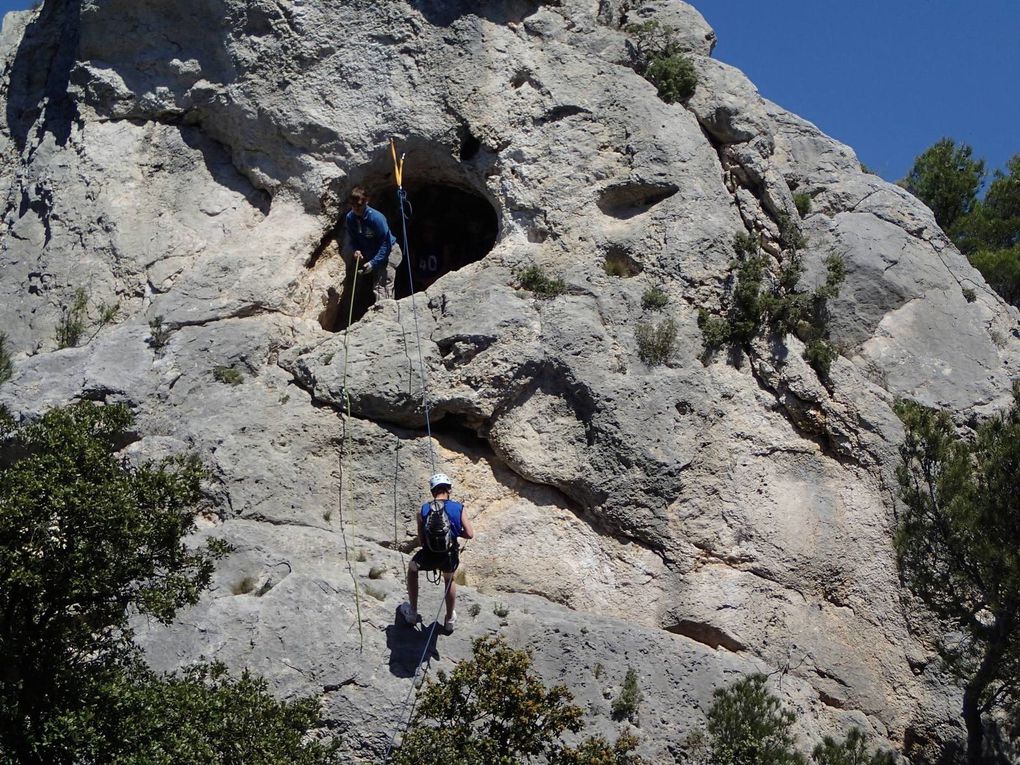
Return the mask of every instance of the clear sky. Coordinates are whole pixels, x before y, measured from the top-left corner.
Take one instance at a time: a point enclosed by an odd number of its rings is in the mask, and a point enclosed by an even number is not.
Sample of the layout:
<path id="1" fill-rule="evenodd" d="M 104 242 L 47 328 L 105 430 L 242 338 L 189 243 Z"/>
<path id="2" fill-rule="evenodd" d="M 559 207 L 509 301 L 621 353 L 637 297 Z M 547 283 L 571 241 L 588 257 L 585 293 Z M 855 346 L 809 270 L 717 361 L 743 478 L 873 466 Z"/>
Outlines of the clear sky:
<path id="1" fill-rule="evenodd" d="M 863 162 L 889 180 L 903 178 L 917 155 L 944 135 L 968 143 L 990 168 L 1002 167 L 1011 156 L 1020 153 L 1020 0 L 691 0 L 715 30 L 719 41 L 713 56 L 744 71 L 764 96 L 816 124 L 825 132 L 851 146 Z"/>
<path id="2" fill-rule="evenodd" d="M 893 181 L 904 176 L 916 155 L 945 135 L 970 144 L 991 168 L 999 167 L 1020 150 L 1020 0 L 691 0 L 716 30 L 719 41 L 714 56 L 743 70 L 767 98 L 817 124 L 823 131 L 854 147 L 863 163 Z M 0 12 L 28 7 L 33 0 L 0 0 Z"/>

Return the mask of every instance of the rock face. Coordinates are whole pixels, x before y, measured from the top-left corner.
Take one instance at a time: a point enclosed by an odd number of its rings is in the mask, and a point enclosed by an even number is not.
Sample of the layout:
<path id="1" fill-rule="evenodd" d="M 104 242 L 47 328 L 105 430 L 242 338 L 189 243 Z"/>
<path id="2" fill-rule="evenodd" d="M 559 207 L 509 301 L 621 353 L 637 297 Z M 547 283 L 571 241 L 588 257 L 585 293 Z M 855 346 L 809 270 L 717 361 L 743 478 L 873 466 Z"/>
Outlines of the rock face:
<path id="1" fill-rule="evenodd" d="M 0 133 L 4 233 L 0 256 L 0 325 L 16 352 L 16 373 L 0 397 L 21 418 L 79 398 L 128 403 L 138 413 L 138 456 L 194 449 L 212 470 L 203 529 L 235 545 L 211 592 L 170 630 L 140 627 L 153 664 L 169 669 L 206 656 L 268 676 L 281 695 L 315 693 L 353 761 L 377 761 L 385 750 L 422 651 L 441 666 L 468 656 L 471 637 L 496 631 L 532 651 L 549 680 L 565 680 L 591 710 L 594 730 L 614 734 L 608 700 L 630 666 L 644 687 L 640 751 L 656 762 L 672 761 L 720 686 L 751 670 L 775 674 L 777 690 L 801 716 L 801 744 L 857 724 L 920 762 L 957 734 L 958 692 L 946 683 L 902 601 L 891 546 L 899 424 L 890 407 L 898 396 L 952 409 L 962 423 L 1002 407 L 1020 367 L 1019 320 L 948 241 L 927 209 L 904 191 L 862 171 L 853 152 L 762 97 L 740 72 L 710 58 L 715 35 L 694 8 L 683 3 L 388 0 L 363 6 L 295 0 L 45 0 L 39 12 L 6 16 L 2 39 L 4 121 Z M 499 219 L 496 245 L 484 259 L 443 276 L 424 293 L 375 306 L 345 334 L 324 319 L 344 269 L 331 232 L 355 183 L 393 200 L 390 136 L 405 151 L 408 197 L 427 185 L 457 189 L 487 199 Z M 795 212 L 792 189 L 813 199 L 804 221 L 806 282 L 819 282 L 827 255 L 841 254 L 849 272 L 830 324 L 841 353 L 824 383 L 802 358 L 800 340 L 758 344 L 739 358 L 704 358 L 696 312 L 719 309 L 737 232 L 753 232 L 777 258 L 784 257 L 778 223 Z M 479 532 L 463 553 L 462 627 L 427 650 L 422 637 L 394 624 L 414 521 L 432 466 L 452 475 Z M 696 64 L 701 82 L 688 104 L 668 105 L 631 68 L 625 23 L 643 19 L 674 25 Z M 670 317 L 677 323 L 677 349 L 669 363 L 649 367 L 637 354 L 636 327 Z M 88 298 L 86 329 L 76 348 L 56 349 L 55 333 L 80 288 Z M 566 281 L 566 294 L 547 300 L 516 287 L 515 272 L 531 264 Z M 656 285 L 670 297 L 661 314 L 642 308 L 642 293 Z M 238 386 L 216 380 L 217 366 L 241 372 Z M 440 592 L 425 588 L 422 611 L 438 611 Z"/>

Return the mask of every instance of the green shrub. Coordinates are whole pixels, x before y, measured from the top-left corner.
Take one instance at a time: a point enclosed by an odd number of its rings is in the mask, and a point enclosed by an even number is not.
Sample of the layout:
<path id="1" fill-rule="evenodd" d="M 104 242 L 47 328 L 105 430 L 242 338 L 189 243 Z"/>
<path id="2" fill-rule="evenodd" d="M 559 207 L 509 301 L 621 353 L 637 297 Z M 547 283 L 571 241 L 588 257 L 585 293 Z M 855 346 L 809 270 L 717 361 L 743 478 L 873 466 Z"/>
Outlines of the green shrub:
<path id="1" fill-rule="evenodd" d="M 96 690 L 96 701 L 103 706 L 98 716 L 91 709 L 61 718 L 58 731 L 73 739 L 72 750 L 78 749 L 79 757 L 54 759 L 50 762 L 161 763 L 284 763 L 291 765 L 327 765 L 340 762 L 336 743 L 328 744 L 312 739 L 307 732 L 321 725 L 318 699 L 311 697 L 281 702 L 270 692 L 266 681 L 245 671 L 234 679 L 221 664 L 193 666 L 176 675 L 158 675 L 136 662 L 128 672 L 114 675 Z"/>
<path id="2" fill-rule="evenodd" d="M 697 323 L 702 332 L 703 347 L 706 353 L 711 353 L 721 348 L 729 343 L 731 339 L 731 331 L 730 322 L 725 318 L 713 315 L 704 309 L 699 309 Z"/>
<path id="3" fill-rule="evenodd" d="M 158 351 L 165 347 L 169 341 L 171 332 L 168 326 L 165 325 L 163 316 L 159 315 L 149 321 L 150 335 L 148 342 L 151 347 Z"/>
<path id="4" fill-rule="evenodd" d="M 677 31 L 674 27 L 654 21 L 628 25 L 625 30 L 632 38 L 637 54 L 635 70 L 656 87 L 659 96 L 665 103 L 675 103 L 687 100 L 695 92 L 698 81 L 697 71 L 691 59 L 683 52 Z"/>
<path id="5" fill-rule="evenodd" d="M 806 217 L 810 212 L 812 208 L 812 199 L 810 195 L 803 192 L 793 194 L 793 200 L 798 213 L 802 217 Z"/>
<path id="6" fill-rule="evenodd" d="M 510 611 L 508 607 L 500 603 L 496 603 L 493 607 L 493 611 L 494 615 L 500 618 L 504 618 L 509 615 Z"/>
<path id="7" fill-rule="evenodd" d="M 242 383 L 244 379 L 242 373 L 233 367 L 223 366 L 216 366 L 213 371 L 213 378 L 217 381 L 225 384 L 234 385 L 238 385 Z"/>
<path id="8" fill-rule="evenodd" d="M 962 289 L 962 293 L 968 303 L 972 303 L 976 301 L 977 296 L 976 291 L 972 288 L 967 287 Z"/>
<path id="9" fill-rule="evenodd" d="M 7 336 L 5 332 L 0 332 L 0 385 L 8 381 L 13 375 L 13 362 L 11 358 L 10 353 L 7 347 Z"/>
<path id="10" fill-rule="evenodd" d="M 836 297 L 846 276 L 846 264 L 842 257 L 833 254 L 826 258 L 826 277 L 824 283 L 811 293 L 800 288 L 800 280 L 804 270 L 801 255 L 793 248 L 788 254 L 778 273 L 769 278 L 768 268 L 769 260 L 759 252 L 755 238 L 741 231 L 733 238 L 737 259 L 734 264 L 734 284 L 724 316 L 714 316 L 704 309 L 699 310 L 698 320 L 705 352 L 711 353 L 728 344 L 745 345 L 765 329 L 774 335 L 797 334 L 806 344 L 804 357 L 822 378 L 827 376 L 838 351 L 827 340 L 828 300 Z"/>
<path id="11" fill-rule="evenodd" d="M 661 310 L 668 304 L 669 298 L 666 292 L 660 288 L 655 286 L 647 288 L 642 296 L 641 304 L 643 309 L 648 310 Z"/>
<path id="12" fill-rule="evenodd" d="M 473 618 L 478 617 L 481 611 L 481 605 L 478 603 L 472 603 L 468 609 L 468 614 Z"/>
<path id="13" fill-rule="evenodd" d="M 876 751 L 869 754 L 865 735 L 859 728 L 852 728 L 842 742 L 838 742 L 829 736 L 825 736 L 822 743 L 814 748 L 812 754 L 815 765 L 894 765 L 896 759 L 892 752 L 884 751 Z"/>
<path id="14" fill-rule="evenodd" d="M 993 289 L 1005 300 L 1015 306 L 1020 307 L 1020 245 L 1007 249 L 978 252 L 970 257 L 970 261 L 978 270 Z"/>
<path id="15" fill-rule="evenodd" d="M 75 291 L 72 305 L 63 307 L 61 318 L 58 322 L 55 332 L 55 340 L 59 349 L 77 346 L 85 329 L 87 317 L 87 309 L 88 297 L 85 289 L 79 288 Z"/>
<path id="16" fill-rule="evenodd" d="M 606 274 L 610 276 L 625 278 L 630 278 L 640 273 L 640 269 L 630 256 L 623 252 L 614 251 L 609 253 L 605 257 L 603 266 Z"/>
<path id="17" fill-rule="evenodd" d="M 759 238 L 746 231 L 740 231 L 734 235 L 733 242 L 733 247 L 737 254 L 738 259 L 748 258 L 755 255 L 759 252 Z"/>
<path id="18" fill-rule="evenodd" d="M 104 326 L 113 322 L 116 318 L 119 311 L 120 304 L 116 303 L 109 305 L 103 303 L 98 306 L 99 314 L 99 322 L 100 326 Z"/>
<path id="19" fill-rule="evenodd" d="M 561 279 L 547 276 L 539 266 L 533 265 L 522 270 L 516 275 L 519 288 L 524 289 L 544 298 L 553 298 L 566 292 L 565 282 Z"/>
<path id="20" fill-rule="evenodd" d="M 676 323 L 672 318 L 668 318 L 656 325 L 650 322 L 642 322 L 638 324 L 635 333 L 638 349 L 638 354 L 642 361 L 651 366 L 666 363 L 672 358 L 676 350 L 676 345 L 678 330 Z"/>
<path id="21" fill-rule="evenodd" d="M 804 352 L 804 358 L 820 376 L 824 378 L 828 376 L 832 363 L 839 354 L 835 348 L 827 340 L 820 338 L 812 338 L 807 341 Z"/>
<path id="22" fill-rule="evenodd" d="M 560 738 L 567 732 L 577 734 L 583 727 L 583 710 L 575 704 L 569 691 L 563 684 L 548 688 L 533 670 L 531 655 L 526 651 L 513 649 L 498 637 L 474 639 L 470 658 L 458 663 L 449 674 L 440 669 L 435 679 L 429 678 L 422 689 L 413 719 L 392 759 L 395 765 L 496 763 L 500 764 L 546 762 L 561 765 L 640 765 L 644 762 L 632 752 L 638 741 L 632 736 L 620 736 L 614 745 L 599 737 L 586 738 L 575 747 L 567 747 Z"/>
<path id="23" fill-rule="evenodd" d="M 638 709 L 643 697 L 638 682 L 637 674 L 632 668 L 628 668 L 623 683 L 620 693 L 613 702 L 611 709 L 613 718 L 619 721 L 625 719 L 636 725 L 638 724 Z"/>
<path id="24" fill-rule="evenodd" d="M 791 729 L 796 717 L 791 711 L 782 708 L 780 700 L 771 694 L 765 686 L 766 678 L 762 675 L 753 675 L 742 679 L 726 689 L 718 689 L 713 693 L 714 701 L 707 715 L 708 747 L 713 765 L 805 765 L 806 759 L 794 749 L 794 737 Z"/>
<path id="25" fill-rule="evenodd" d="M 672 55 L 653 56 L 643 75 L 656 86 L 659 97 L 665 102 L 671 104 L 685 101 L 693 95 L 696 89 L 698 82 L 697 72 L 692 61 L 684 54 L 677 53 Z"/>
<path id="26" fill-rule="evenodd" d="M 778 224 L 780 235 L 780 243 L 783 249 L 790 250 L 795 252 L 804 249 L 807 245 L 807 239 L 803 234 L 797 222 L 789 214 L 783 213 L 778 216 Z"/>

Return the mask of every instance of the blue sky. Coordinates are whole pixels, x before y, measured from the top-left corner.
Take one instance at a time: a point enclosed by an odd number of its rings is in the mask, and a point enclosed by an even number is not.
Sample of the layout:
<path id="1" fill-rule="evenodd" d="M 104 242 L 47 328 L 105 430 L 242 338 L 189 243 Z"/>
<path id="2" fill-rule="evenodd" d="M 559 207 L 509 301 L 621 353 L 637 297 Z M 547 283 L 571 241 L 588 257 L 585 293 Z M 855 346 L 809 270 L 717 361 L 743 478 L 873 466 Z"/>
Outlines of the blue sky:
<path id="1" fill-rule="evenodd" d="M 916 155 L 945 135 L 970 144 L 991 168 L 1000 167 L 1020 148 L 1020 0 L 722 0 L 691 0 L 715 29 L 720 40 L 714 56 L 743 70 L 765 96 L 818 125 L 824 131 L 855 148 L 863 163 L 893 181 L 904 176 Z M 0 0 L 0 12 L 28 7 L 32 0 Z"/>
<path id="2" fill-rule="evenodd" d="M 742 69 L 765 97 L 815 123 L 825 132 L 853 147 L 862 161 L 889 180 L 904 177 L 917 154 L 945 135 L 970 144 L 990 168 L 1002 167 L 1011 156 L 1020 153 L 1020 0 L 691 0 L 716 31 L 719 41 L 713 57 Z"/>

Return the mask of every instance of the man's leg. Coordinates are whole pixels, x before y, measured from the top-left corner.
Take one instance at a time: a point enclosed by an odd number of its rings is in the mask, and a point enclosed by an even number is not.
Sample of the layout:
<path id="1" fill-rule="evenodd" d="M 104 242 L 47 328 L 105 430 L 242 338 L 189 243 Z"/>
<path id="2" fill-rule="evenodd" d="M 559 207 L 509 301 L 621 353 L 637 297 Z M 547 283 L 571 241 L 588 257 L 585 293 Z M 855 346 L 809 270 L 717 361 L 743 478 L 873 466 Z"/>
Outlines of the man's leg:
<path id="1" fill-rule="evenodd" d="M 418 596 L 419 586 L 419 565 L 413 560 L 408 564 L 407 577 L 407 588 L 408 598 L 412 611 L 417 613 Z"/>
<path id="2" fill-rule="evenodd" d="M 449 572 L 443 572 L 443 575 L 446 587 L 446 594 L 445 598 L 446 608 L 446 617 L 448 621 L 454 615 L 457 585 L 454 579 L 456 571 Z"/>

